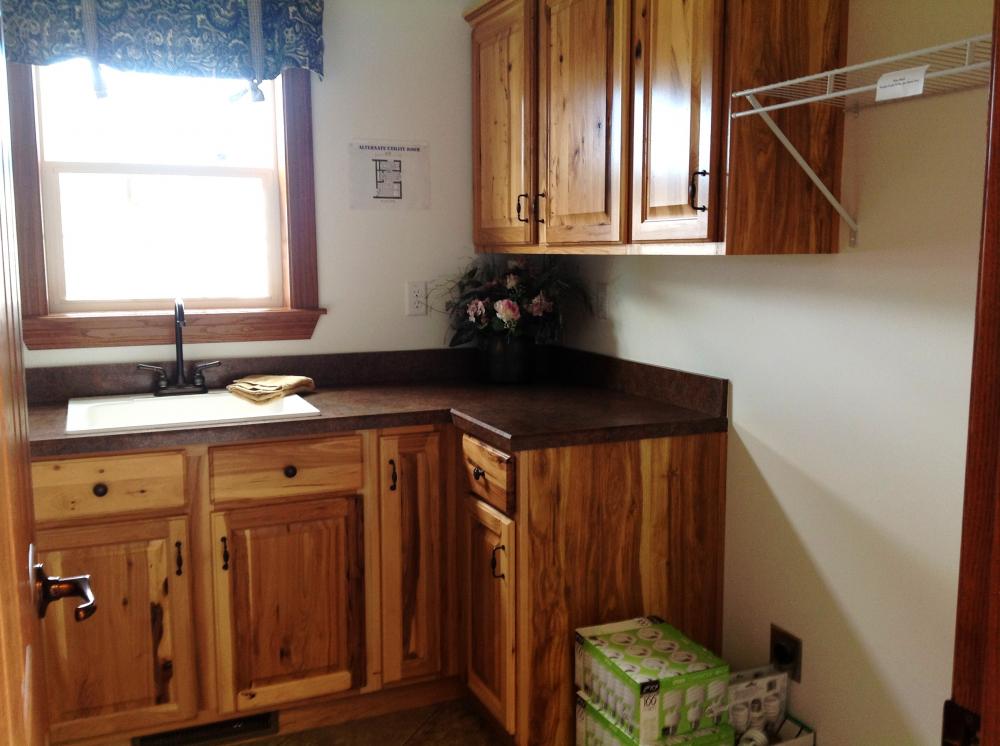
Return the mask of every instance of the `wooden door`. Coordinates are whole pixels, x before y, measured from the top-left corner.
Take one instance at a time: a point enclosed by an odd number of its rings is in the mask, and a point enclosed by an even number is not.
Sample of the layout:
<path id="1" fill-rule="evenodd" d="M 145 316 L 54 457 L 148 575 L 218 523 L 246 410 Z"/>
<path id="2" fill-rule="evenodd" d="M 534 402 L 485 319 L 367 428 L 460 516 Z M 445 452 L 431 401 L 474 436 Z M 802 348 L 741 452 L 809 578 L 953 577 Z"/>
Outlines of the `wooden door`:
<path id="1" fill-rule="evenodd" d="M 197 706 L 190 592 L 191 561 L 185 518 L 175 518 L 46 530 L 38 533 L 38 557 L 50 575 L 69 576 L 89 573 L 99 610 L 82 624 L 74 620 L 74 604 L 66 601 L 50 606 L 43 621 L 44 658 L 49 702 L 50 737 L 56 742 L 172 723 L 194 716 Z"/>
<path id="2" fill-rule="evenodd" d="M 1000 95 L 1000 70 L 994 45 L 982 233 L 972 368 L 967 456 L 951 700 L 945 703 L 942 743 L 951 746 L 1000 743 L 1000 469 L 1000 334 Z M 994 3 L 994 40 L 1000 37 L 1000 0 Z"/>
<path id="3" fill-rule="evenodd" d="M 2 37 L 0 33 L 0 598 L 4 599 L 0 606 L 0 743 L 39 746 L 45 739 L 45 704 L 44 681 L 39 650 L 40 629 L 35 604 L 34 581 L 29 556 L 33 550 L 33 520 L 27 440 L 27 416 L 22 355 L 22 338 L 11 168 L 10 121 Z"/>
<path id="4" fill-rule="evenodd" d="M 442 576 L 439 549 L 442 534 L 441 517 L 442 500 L 439 436 L 435 431 L 383 436 L 379 448 L 382 477 L 380 481 L 381 532 L 383 682 L 389 683 L 437 674 L 441 667 L 440 602 Z"/>
<path id="5" fill-rule="evenodd" d="M 213 554 L 220 706 L 225 711 L 272 708 L 281 704 L 359 688 L 365 684 L 365 649 L 362 517 L 360 497 L 350 496 L 216 513 L 212 516 Z"/>
<path id="6" fill-rule="evenodd" d="M 713 195 L 717 164 L 715 157 L 718 125 L 713 114 L 717 105 L 718 51 L 722 17 L 720 0 L 635 0 L 633 12 L 633 79 L 632 212 L 631 237 L 633 241 L 702 240 L 714 237 L 716 202 Z"/>
<path id="7" fill-rule="evenodd" d="M 536 235 L 535 194 L 536 89 L 535 82 L 535 0 L 504 0 L 467 15 L 467 19 L 472 25 L 473 131 L 473 219 L 474 241 L 477 246 L 523 245 L 533 243 Z"/>
<path id="8" fill-rule="evenodd" d="M 471 691 L 509 733 L 513 733 L 515 725 L 515 555 L 513 521 L 480 500 L 467 498 L 467 526 L 468 570 L 467 589 L 468 685 Z"/>
<path id="9" fill-rule="evenodd" d="M 539 77 L 541 132 L 540 172 L 543 178 L 540 213 L 543 220 L 539 241 L 550 244 L 615 243 L 623 241 L 628 176 L 624 168 L 627 137 L 623 137 L 629 99 L 623 97 L 628 53 L 628 0 L 544 0 L 540 28 Z"/>

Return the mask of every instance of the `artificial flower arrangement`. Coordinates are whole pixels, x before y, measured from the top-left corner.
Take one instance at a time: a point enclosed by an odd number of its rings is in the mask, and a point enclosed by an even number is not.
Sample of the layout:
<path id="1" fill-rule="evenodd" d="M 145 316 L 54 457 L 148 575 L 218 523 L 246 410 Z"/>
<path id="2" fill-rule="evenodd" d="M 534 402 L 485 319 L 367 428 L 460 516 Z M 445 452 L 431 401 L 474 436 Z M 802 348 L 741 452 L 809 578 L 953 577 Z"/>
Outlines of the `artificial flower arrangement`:
<path id="1" fill-rule="evenodd" d="M 500 343 L 512 343 L 516 340 L 527 340 L 540 345 L 550 345 L 561 341 L 565 312 L 571 305 L 590 309 L 589 299 L 582 285 L 566 264 L 553 257 L 522 257 L 514 259 L 489 255 L 479 257 L 457 278 L 435 290 L 449 295 L 444 308 L 449 315 L 453 332 L 449 345 L 457 346 L 474 342 L 487 349 L 499 348 Z"/>

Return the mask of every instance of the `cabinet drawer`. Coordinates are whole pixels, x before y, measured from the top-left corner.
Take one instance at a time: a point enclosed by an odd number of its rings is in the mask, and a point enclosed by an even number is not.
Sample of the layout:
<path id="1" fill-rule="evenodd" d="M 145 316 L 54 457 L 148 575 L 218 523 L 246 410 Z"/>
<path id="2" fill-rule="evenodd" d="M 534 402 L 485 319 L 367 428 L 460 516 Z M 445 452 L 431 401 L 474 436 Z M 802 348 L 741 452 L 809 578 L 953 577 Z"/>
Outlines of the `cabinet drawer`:
<path id="1" fill-rule="evenodd" d="M 477 496 L 504 513 L 513 514 L 515 507 L 515 478 L 513 457 L 498 450 L 468 435 L 463 435 L 463 457 L 469 488 Z"/>
<path id="2" fill-rule="evenodd" d="M 181 507 L 185 505 L 184 477 L 185 471 L 184 456 L 180 451 L 90 458 L 68 459 L 33 462 L 32 467 L 33 490 L 36 521 L 41 522 L 59 521 L 78 517 L 92 517 Z"/>
<path id="3" fill-rule="evenodd" d="M 214 502 L 312 496 L 335 493 L 358 493 L 362 486 L 362 445 L 360 435 L 353 435 L 328 439 L 213 448 L 211 452 L 211 475 L 212 495 Z"/>

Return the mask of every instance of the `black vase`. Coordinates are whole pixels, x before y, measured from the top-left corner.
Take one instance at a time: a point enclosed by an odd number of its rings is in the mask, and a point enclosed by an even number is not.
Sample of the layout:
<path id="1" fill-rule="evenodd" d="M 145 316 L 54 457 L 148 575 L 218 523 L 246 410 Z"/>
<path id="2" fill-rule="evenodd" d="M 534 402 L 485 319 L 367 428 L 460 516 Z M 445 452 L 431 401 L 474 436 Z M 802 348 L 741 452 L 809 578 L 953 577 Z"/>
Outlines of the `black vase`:
<path id="1" fill-rule="evenodd" d="M 526 382 L 530 378 L 531 370 L 531 356 L 533 345 L 532 339 L 521 336 L 500 335 L 492 337 L 488 340 L 486 348 L 487 377 L 491 382 L 509 384 Z"/>

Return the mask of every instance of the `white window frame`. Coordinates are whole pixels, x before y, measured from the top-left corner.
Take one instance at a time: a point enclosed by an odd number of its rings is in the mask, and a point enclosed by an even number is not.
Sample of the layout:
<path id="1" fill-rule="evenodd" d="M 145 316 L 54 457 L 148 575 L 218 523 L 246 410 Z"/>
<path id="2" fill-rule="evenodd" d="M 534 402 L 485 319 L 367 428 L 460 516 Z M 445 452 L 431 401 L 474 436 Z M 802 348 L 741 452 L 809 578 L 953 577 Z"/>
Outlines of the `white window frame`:
<path id="1" fill-rule="evenodd" d="M 104 300 L 67 300 L 66 295 L 65 270 L 61 224 L 61 208 L 59 178 L 62 173 L 79 173 L 204 176 L 260 179 L 264 187 L 266 213 L 268 296 L 259 298 L 199 298 L 185 299 L 186 306 L 193 309 L 236 309 L 251 310 L 280 307 L 284 304 L 285 269 L 283 241 L 284 233 L 278 154 L 277 150 L 282 125 L 276 103 L 278 96 L 271 96 L 267 104 L 274 109 L 274 139 L 271 150 L 271 168 L 261 168 L 226 166 L 187 166 L 183 165 L 46 161 L 44 150 L 44 125 L 38 76 L 34 76 L 34 87 L 41 198 L 49 313 L 66 314 L 76 313 L 156 310 L 172 304 L 175 298 Z M 151 258 L 151 267 L 155 268 L 155 261 L 170 261 L 170 257 Z"/>

